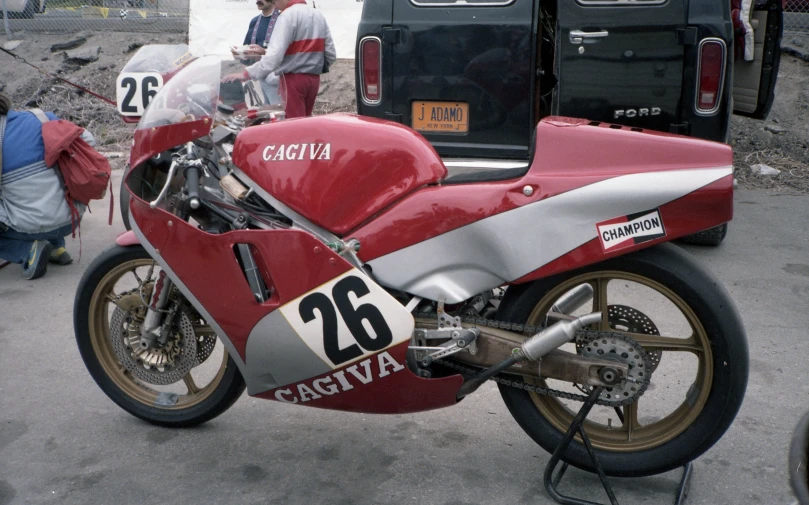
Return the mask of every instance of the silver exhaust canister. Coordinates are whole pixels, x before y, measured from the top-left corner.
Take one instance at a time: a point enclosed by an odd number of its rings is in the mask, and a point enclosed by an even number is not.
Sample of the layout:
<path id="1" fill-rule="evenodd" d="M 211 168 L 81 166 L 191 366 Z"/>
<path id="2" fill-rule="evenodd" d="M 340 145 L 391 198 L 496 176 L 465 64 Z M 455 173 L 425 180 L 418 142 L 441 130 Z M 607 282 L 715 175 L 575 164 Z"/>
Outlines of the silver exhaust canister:
<path id="1" fill-rule="evenodd" d="M 541 357 L 560 346 L 570 341 L 574 338 L 577 331 L 588 325 L 600 322 L 602 318 L 602 312 L 595 312 L 574 319 L 569 321 L 560 321 L 545 329 L 530 338 L 523 343 L 518 353 L 525 359 L 533 361 L 538 361 Z"/>
<path id="2" fill-rule="evenodd" d="M 545 329 L 525 341 L 510 357 L 498 364 L 483 371 L 474 377 L 463 383 L 457 394 L 458 399 L 465 397 L 479 388 L 484 382 L 520 361 L 537 361 L 543 356 L 560 346 L 573 340 L 577 331 L 588 325 L 600 322 L 602 318 L 602 312 L 595 312 L 567 321 L 560 321 Z"/>

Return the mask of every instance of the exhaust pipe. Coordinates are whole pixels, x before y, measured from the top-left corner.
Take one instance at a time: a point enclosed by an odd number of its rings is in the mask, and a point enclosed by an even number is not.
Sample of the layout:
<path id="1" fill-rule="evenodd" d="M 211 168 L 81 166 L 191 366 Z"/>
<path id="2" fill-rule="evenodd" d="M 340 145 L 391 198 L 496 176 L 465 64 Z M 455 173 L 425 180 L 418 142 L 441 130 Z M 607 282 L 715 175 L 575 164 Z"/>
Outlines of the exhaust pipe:
<path id="1" fill-rule="evenodd" d="M 592 300 L 594 291 L 592 285 L 586 283 L 577 286 L 563 294 L 553 305 L 545 319 L 544 324 L 547 326 L 558 319 L 550 314 L 558 314 L 569 315 L 591 300 Z"/>
<path id="2" fill-rule="evenodd" d="M 562 295 L 551 308 L 551 312 L 555 312 L 565 314 L 570 314 L 582 306 L 593 297 L 594 290 L 592 285 L 586 283 L 575 287 Z"/>
<path id="3" fill-rule="evenodd" d="M 569 321 L 560 321 L 531 337 L 523 343 L 518 353 L 522 358 L 533 361 L 538 361 L 541 357 L 565 343 L 571 341 L 574 337 L 576 332 L 585 326 L 597 323 L 601 321 L 602 316 L 601 312 L 594 312 Z"/>
<path id="4" fill-rule="evenodd" d="M 458 393 L 458 399 L 470 394 L 480 387 L 485 381 L 510 367 L 516 363 L 523 360 L 537 361 L 543 356 L 560 346 L 572 340 L 575 336 L 576 332 L 586 326 L 600 322 L 602 318 L 602 312 L 595 312 L 567 321 L 560 321 L 531 337 L 522 344 L 520 348 L 515 350 L 511 356 L 502 362 L 490 368 L 483 371 L 471 379 L 463 383 Z"/>

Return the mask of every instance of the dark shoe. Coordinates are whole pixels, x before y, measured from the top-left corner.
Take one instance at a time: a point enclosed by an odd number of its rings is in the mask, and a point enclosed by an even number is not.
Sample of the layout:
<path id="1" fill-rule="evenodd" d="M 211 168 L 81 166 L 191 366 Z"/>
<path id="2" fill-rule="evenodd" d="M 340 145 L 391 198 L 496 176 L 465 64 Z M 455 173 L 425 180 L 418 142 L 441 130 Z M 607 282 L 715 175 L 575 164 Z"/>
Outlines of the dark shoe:
<path id="1" fill-rule="evenodd" d="M 48 260 L 53 249 L 53 245 L 49 242 L 45 240 L 39 240 L 34 242 L 30 252 L 29 257 L 23 264 L 23 278 L 29 280 L 33 280 L 43 276 L 47 270 Z"/>
<path id="2" fill-rule="evenodd" d="M 72 258 L 69 254 L 64 247 L 58 247 L 53 250 L 50 254 L 49 258 L 49 262 L 62 266 L 71 264 L 73 262 Z"/>

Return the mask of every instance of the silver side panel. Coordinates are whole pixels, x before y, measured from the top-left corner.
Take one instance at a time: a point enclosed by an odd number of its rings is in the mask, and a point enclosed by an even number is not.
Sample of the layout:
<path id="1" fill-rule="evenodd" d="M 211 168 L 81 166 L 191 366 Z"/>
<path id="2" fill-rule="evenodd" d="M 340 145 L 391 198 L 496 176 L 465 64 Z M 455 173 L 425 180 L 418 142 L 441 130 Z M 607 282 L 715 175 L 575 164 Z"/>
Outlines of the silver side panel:
<path id="1" fill-rule="evenodd" d="M 284 385 L 297 382 L 332 371 L 332 369 L 311 350 L 287 321 L 279 309 L 260 320 L 251 332 L 246 345 L 245 355 L 248 357 L 246 365 L 247 374 L 245 379 L 248 384 L 248 394 L 253 395 Z"/>
<path id="2" fill-rule="evenodd" d="M 679 198 L 731 174 L 732 166 L 718 168 L 685 170 L 625 175 L 599 182 L 493 216 L 381 257 L 369 262 L 378 281 L 384 285 L 432 300 L 443 298 L 449 303 L 459 303 L 481 292 L 520 278 L 597 237 L 596 223 L 609 219 L 655 208 Z"/>

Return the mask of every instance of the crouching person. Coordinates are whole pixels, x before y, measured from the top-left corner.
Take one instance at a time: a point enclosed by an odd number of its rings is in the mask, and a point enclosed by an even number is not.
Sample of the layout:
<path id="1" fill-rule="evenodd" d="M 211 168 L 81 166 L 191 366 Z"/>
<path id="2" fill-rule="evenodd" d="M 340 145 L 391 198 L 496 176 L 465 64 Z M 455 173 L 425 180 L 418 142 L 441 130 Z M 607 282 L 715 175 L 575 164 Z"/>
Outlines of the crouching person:
<path id="1" fill-rule="evenodd" d="M 2 163 L 2 175 L 0 179 L 0 259 L 21 265 L 23 278 L 31 280 L 45 275 L 49 262 L 61 265 L 71 264 L 72 259 L 65 248 L 65 237 L 75 230 L 85 209 L 84 205 L 77 203 L 66 197 L 62 176 L 56 168 L 47 164 L 43 126 L 45 121 L 57 119 L 55 115 L 38 111 L 12 111 L 10 99 L 0 92 L 0 159 Z M 93 144 L 95 139 L 85 130 L 81 137 Z"/>

